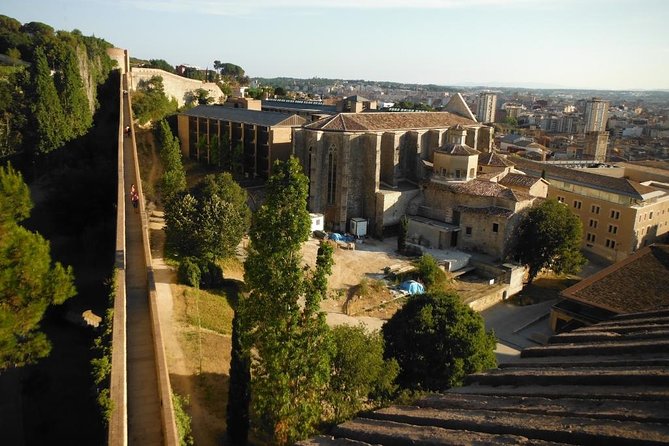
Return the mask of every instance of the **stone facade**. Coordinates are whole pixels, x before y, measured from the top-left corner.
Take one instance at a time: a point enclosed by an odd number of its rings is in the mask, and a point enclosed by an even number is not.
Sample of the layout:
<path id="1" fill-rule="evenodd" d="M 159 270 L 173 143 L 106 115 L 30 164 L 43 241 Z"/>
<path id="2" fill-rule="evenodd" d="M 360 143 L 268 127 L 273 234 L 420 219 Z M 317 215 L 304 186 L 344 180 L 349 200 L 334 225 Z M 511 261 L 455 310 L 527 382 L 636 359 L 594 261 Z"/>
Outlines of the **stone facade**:
<path id="1" fill-rule="evenodd" d="M 480 125 L 469 119 L 445 112 L 421 113 L 341 113 L 294 130 L 293 152 L 300 160 L 310 180 L 309 197 L 309 210 L 325 214 L 326 228 L 339 231 L 347 231 L 349 219 L 355 217 L 368 219 L 371 235 L 382 235 L 383 227 L 397 223 L 409 200 L 419 192 L 419 183 L 427 178 L 434 158 L 434 151 L 446 142 L 446 130 L 459 124 L 463 127 L 467 140 L 471 140 L 482 151 L 490 151 L 492 144 L 492 128 Z"/>

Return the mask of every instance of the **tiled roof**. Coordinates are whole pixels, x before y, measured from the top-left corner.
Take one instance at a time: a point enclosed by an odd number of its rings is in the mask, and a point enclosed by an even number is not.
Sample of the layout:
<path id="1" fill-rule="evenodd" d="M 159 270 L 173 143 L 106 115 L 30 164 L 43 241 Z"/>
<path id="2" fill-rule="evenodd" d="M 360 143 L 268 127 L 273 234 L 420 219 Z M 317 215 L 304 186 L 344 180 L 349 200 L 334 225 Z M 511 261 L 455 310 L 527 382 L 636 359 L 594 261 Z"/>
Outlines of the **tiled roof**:
<path id="1" fill-rule="evenodd" d="M 464 387 L 452 389 L 445 393 L 425 396 L 409 405 L 390 407 L 362 414 L 356 418 L 334 427 L 328 434 L 298 443 L 302 446 L 435 445 L 637 445 L 669 445 L 669 310 L 618 316 L 605 322 L 551 337 L 547 345 L 524 349 L 518 361 L 500 365 L 497 369 L 467 376 Z"/>
<path id="2" fill-rule="evenodd" d="M 485 153 L 479 156 L 478 163 L 480 165 L 484 165 L 498 167 L 511 167 L 515 165 L 504 157 L 493 151 L 491 152 Z"/>
<path id="3" fill-rule="evenodd" d="M 514 215 L 514 211 L 494 206 L 484 207 L 456 206 L 455 210 L 464 213 L 470 213 L 487 215 L 508 218 Z"/>
<path id="4" fill-rule="evenodd" d="M 440 190 L 447 190 L 454 193 L 472 195 L 478 196 L 497 197 L 508 199 L 518 202 L 533 198 L 529 194 L 525 194 L 508 188 L 494 182 L 484 181 L 480 181 L 475 179 L 467 182 L 457 182 L 445 183 L 433 182 L 429 183 L 428 187 Z"/>
<path id="5" fill-rule="evenodd" d="M 199 105 L 182 113 L 183 115 L 213 119 L 234 122 L 264 126 L 273 126 L 282 125 L 299 126 L 307 121 L 303 118 L 290 113 L 260 111 L 229 107 L 210 105 Z M 289 120 L 296 122 L 296 124 L 283 123 Z"/>
<path id="6" fill-rule="evenodd" d="M 304 127 L 308 129 L 331 131 L 374 131 L 397 130 L 426 129 L 449 128 L 457 124 L 468 125 L 476 125 L 475 121 L 446 112 L 407 113 L 399 112 L 370 112 L 368 113 L 342 113 L 319 120 Z"/>
<path id="7" fill-rule="evenodd" d="M 652 169 L 659 169 L 665 171 L 669 170 L 669 161 L 655 160 L 644 160 L 640 161 L 630 161 L 621 164 L 629 164 L 633 166 L 640 166 Z"/>
<path id="8" fill-rule="evenodd" d="M 515 173 L 508 173 L 498 182 L 501 184 L 508 187 L 513 186 L 530 187 L 538 182 L 542 181 L 540 177 L 537 177 Z"/>
<path id="9" fill-rule="evenodd" d="M 624 260 L 616 263 L 562 291 L 561 295 L 566 298 L 617 313 L 637 312 L 660 308 L 669 308 L 669 245 L 652 245 L 638 251 Z"/>
<path id="10" fill-rule="evenodd" d="M 542 171 L 545 171 L 545 178 L 549 180 L 554 179 L 581 185 L 593 188 L 628 196 L 636 199 L 643 200 L 642 194 L 650 193 L 656 190 L 623 178 L 618 178 L 601 175 L 585 171 L 577 168 L 571 169 L 540 162 L 534 161 L 519 157 L 513 157 L 512 160 L 515 164 L 517 169 L 531 175 L 541 176 Z"/>
<path id="11" fill-rule="evenodd" d="M 454 144 L 450 143 L 442 146 L 437 149 L 437 151 L 445 153 L 456 156 L 467 156 L 480 154 L 481 152 L 477 150 L 472 148 L 465 144 Z"/>

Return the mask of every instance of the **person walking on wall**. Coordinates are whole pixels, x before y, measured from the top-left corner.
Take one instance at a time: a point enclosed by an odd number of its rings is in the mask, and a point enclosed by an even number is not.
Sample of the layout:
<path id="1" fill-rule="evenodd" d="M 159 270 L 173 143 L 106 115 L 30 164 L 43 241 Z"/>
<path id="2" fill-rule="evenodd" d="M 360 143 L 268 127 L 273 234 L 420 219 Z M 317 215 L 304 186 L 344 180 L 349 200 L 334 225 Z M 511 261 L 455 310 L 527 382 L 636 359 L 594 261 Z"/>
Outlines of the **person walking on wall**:
<path id="1" fill-rule="evenodd" d="M 133 184 L 132 183 L 130 193 L 130 198 L 134 209 L 136 214 L 138 211 L 139 195 L 135 185 Z"/>

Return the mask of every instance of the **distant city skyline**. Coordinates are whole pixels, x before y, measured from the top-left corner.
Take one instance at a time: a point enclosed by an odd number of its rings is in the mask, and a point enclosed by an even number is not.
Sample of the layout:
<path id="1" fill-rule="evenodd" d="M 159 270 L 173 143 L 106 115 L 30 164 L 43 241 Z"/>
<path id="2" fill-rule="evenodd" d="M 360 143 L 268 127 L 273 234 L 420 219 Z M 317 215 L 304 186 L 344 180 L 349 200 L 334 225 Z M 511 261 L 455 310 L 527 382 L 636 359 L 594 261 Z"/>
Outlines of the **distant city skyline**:
<path id="1" fill-rule="evenodd" d="M 129 51 L 131 56 L 143 59 L 163 59 L 172 65 L 189 64 L 212 69 L 214 60 L 238 64 L 251 77 L 333 78 L 456 86 L 599 89 L 610 90 L 669 89 L 669 2 L 662 0 L 334 0 L 326 2 L 301 0 L 5 0 L 0 13 L 24 22 L 44 22 L 58 30 L 79 29 L 84 35 L 94 35 Z"/>

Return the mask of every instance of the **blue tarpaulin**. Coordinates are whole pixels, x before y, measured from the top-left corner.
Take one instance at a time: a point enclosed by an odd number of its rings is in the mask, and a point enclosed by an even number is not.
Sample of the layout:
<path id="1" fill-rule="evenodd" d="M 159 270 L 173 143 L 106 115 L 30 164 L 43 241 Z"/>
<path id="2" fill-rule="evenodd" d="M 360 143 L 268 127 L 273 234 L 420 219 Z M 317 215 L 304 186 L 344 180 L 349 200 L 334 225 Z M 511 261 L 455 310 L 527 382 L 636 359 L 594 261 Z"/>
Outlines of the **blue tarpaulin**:
<path id="1" fill-rule="evenodd" d="M 331 240 L 339 242 L 351 242 L 355 241 L 353 236 L 344 235 L 339 233 L 333 232 L 328 234 L 328 238 Z"/>
<path id="2" fill-rule="evenodd" d="M 422 294 L 426 291 L 424 291 L 424 286 L 418 282 L 417 282 L 413 280 L 409 280 L 404 282 L 400 285 L 400 289 L 406 291 L 410 294 L 412 295 L 417 294 Z"/>

